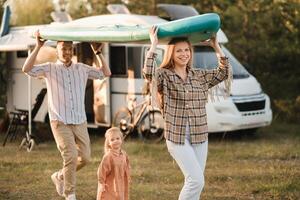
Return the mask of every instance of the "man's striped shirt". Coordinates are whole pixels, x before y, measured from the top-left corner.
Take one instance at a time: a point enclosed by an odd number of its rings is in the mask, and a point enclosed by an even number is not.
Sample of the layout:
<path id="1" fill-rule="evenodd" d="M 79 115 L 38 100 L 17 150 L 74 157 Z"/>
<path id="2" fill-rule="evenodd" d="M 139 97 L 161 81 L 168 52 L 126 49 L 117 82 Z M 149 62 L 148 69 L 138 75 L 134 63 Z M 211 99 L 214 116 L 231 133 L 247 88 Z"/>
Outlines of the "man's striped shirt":
<path id="1" fill-rule="evenodd" d="M 101 69 L 92 67 L 82 63 L 72 63 L 70 67 L 66 67 L 62 62 L 58 61 L 55 63 L 46 63 L 34 66 L 27 74 L 34 77 L 43 77 L 46 82 L 48 93 L 48 109 L 50 121 L 58 120 L 66 124 L 80 124 L 86 121 L 85 105 L 84 102 L 87 79 L 103 79 L 104 77 Z"/>

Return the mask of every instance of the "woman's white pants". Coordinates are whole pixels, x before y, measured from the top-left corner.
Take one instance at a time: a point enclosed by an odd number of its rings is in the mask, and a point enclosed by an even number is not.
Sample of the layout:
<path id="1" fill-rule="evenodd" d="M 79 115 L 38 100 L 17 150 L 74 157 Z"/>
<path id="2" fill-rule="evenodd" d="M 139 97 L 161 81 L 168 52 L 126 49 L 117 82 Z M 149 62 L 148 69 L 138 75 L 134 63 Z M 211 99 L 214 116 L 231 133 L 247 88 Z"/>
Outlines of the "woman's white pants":
<path id="1" fill-rule="evenodd" d="M 199 200 L 201 192 L 204 186 L 204 171 L 206 163 L 207 158 L 208 144 L 208 140 L 200 144 L 192 145 L 190 143 L 186 138 L 185 140 L 185 144 L 183 145 L 176 144 L 170 141 L 166 140 L 167 147 L 169 152 L 176 162 L 180 168 L 185 178 L 184 185 L 181 191 L 179 196 L 179 200 Z"/>

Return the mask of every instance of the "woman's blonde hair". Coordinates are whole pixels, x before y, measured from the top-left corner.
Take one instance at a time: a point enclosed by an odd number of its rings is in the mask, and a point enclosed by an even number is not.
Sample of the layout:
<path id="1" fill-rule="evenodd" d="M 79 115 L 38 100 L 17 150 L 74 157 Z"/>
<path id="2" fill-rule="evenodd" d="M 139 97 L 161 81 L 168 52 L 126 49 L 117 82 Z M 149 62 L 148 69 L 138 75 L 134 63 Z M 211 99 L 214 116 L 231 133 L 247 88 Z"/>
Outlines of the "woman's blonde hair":
<path id="1" fill-rule="evenodd" d="M 164 55 L 164 57 L 161 65 L 159 66 L 163 68 L 168 68 L 168 69 L 176 67 L 174 65 L 173 57 L 175 46 L 177 43 L 181 42 L 185 42 L 188 44 L 190 51 L 190 59 L 187 65 L 188 70 L 189 69 L 192 67 L 193 57 L 193 48 L 190 42 L 187 38 L 181 37 L 177 37 L 179 38 L 174 38 L 170 40 L 167 47 L 166 52 Z"/>
<path id="2" fill-rule="evenodd" d="M 105 154 L 108 153 L 111 148 L 109 144 L 109 136 L 113 134 L 114 133 L 118 133 L 123 141 L 123 135 L 121 131 L 118 127 L 113 127 L 111 128 L 110 128 L 106 131 L 105 136 L 104 151 Z"/>

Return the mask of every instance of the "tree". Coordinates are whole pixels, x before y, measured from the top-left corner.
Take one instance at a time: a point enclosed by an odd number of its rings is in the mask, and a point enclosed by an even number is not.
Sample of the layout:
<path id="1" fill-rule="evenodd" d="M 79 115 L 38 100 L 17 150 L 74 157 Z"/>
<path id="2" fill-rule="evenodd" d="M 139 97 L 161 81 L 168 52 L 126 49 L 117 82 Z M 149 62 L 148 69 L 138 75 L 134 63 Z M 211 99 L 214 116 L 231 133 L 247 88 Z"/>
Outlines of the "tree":
<path id="1" fill-rule="evenodd" d="M 5 98 L 6 84 L 3 78 L 3 74 L 6 74 L 7 71 L 6 68 L 2 67 L 4 66 L 5 56 L 5 54 L 0 52 L 0 107 L 5 105 Z M 0 15 L 2 20 L 3 10 L 3 6 L 5 1 L 4 0 L 0 0 Z M 0 27 L 2 24 L 2 22 L 0 22 Z M 2 114 L 0 110 L 1 115 L 0 116 L 1 118 L 2 116 Z"/>
<path id="2" fill-rule="evenodd" d="M 70 0 L 66 3 L 67 11 L 69 12 L 73 19 L 75 19 L 88 16 L 104 14 L 108 14 L 109 13 L 106 7 L 109 4 L 119 4 L 123 2 L 120 0 Z"/>
<path id="3" fill-rule="evenodd" d="M 51 0 L 34 0 L 36 1 L 28 0 L 12 0 L 10 5 L 12 10 L 11 23 L 13 25 L 17 26 L 28 25 L 43 24 L 47 24 L 51 22 L 52 20 L 50 14 L 54 9 L 53 4 Z"/>

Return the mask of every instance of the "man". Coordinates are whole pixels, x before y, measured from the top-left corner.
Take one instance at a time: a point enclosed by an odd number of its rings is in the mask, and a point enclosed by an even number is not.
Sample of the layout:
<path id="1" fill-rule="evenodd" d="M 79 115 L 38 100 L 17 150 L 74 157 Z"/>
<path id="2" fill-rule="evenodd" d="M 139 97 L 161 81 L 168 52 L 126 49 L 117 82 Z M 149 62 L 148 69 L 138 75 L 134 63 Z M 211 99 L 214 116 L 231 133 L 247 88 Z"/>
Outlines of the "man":
<path id="1" fill-rule="evenodd" d="M 72 63 L 73 49 L 73 42 L 57 41 L 57 55 L 58 59 L 56 63 L 46 63 L 38 65 L 33 65 L 40 49 L 44 44 L 45 41 L 42 40 L 38 31 L 36 32 L 36 45 L 33 51 L 28 57 L 25 62 L 22 70 L 27 74 L 34 77 L 43 77 L 46 82 L 48 93 L 48 109 L 51 126 L 55 141 L 63 159 L 63 168 L 51 175 L 51 178 L 55 185 L 57 192 L 60 196 L 64 196 L 68 200 L 76 200 L 75 190 L 76 180 L 76 171 L 82 168 L 90 159 L 91 150 L 90 149 L 90 142 L 87 127 L 84 101 L 85 93 L 85 88 L 87 79 L 102 79 L 106 76 L 112 75 L 108 66 L 107 66 L 101 53 L 102 48 L 102 44 L 93 43 L 91 46 L 96 55 L 97 61 L 97 68 L 93 67 L 80 63 Z M 98 67 L 101 63 L 101 68 Z"/>

